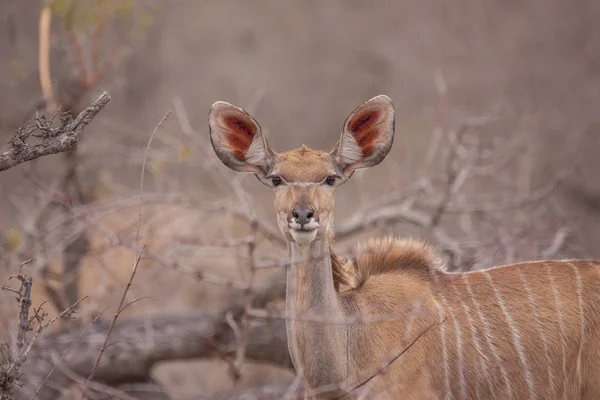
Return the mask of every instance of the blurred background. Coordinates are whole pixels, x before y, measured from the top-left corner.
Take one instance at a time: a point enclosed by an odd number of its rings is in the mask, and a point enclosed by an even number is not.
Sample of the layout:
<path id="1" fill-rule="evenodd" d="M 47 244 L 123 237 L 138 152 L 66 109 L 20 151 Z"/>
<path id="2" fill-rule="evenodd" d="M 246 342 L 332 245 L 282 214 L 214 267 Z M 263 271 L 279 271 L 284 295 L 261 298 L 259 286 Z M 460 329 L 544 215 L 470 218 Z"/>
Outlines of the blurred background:
<path id="1" fill-rule="evenodd" d="M 335 144 L 345 119 L 357 105 L 378 94 L 390 95 L 396 107 L 396 137 L 391 153 L 379 167 L 358 174 L 336 192 L 336 250 L 347 253 L 358 240 L 381 234 L 411 235 L 431 242 L 455 271 L 539 258 L 600 257 L 600 3 L 594 0 L 458 1 L 326 1 L 56 0 L 52 1 L 6 0 L 0 4 L 0 138 L 4 144 L 37 112 L 52 114 L 56 107 L 76 115 L 106 90 L 113 99 L 84 131 L 77 153 L 52 155 L 0 172 L 0 257 L 3 283 L 28 259 L 27 273 L 33 277 L 33 308 L 43 304 L 50 318 L 85 296 L 74 319 L 59 320 L 44 331 L 39 340 L 49 348 L 65 334 L 112 319 L 140 246 L 146 246 L 127 301 L 139 299 L 118 317 L 124 321 L 179 316 L 168 331 L 184 342 L 193 340 L 180 325 L 203 312 L 217 315 L 214 331 L 220 350 L 167 351 L 145 362 L 142 377 L 118 379 L 100 374 L 92 398 L 124 384 L 140 382 L 153 385 L 152 394 L 187 399 L 278 382 L 295 376 L 286 355 L 273 359 L 252 353 L 241 359 L 231 319 L 247 331 L 244 304 L 265 287 L 278 289 L 260 307 L 280 307 L 283 269 L 277 262 L 286 258 L 285 246 L 275 224 L 271 193 L 251 176 L 237 176 L 218 161 L 209 145 L 207 115 L 212 102 L 223 100 L 247 109 L 261 124 L 275 150 L 282 152 L 304 145 L 326 151 Z M 63 371 L 47 398 L 78 394 L 97 354 L 90 350 L 90 358 L 70 365 L 75 377 Z M 14 342 L 18 308 L 10 294 L 3 293 L 0 332 L 9 349 Z M 157 131 L 147 155 L 141 224 L 139 218 L 140 178 L 149 137 L 168 109 L 172 112 Z M 31 356 L 48 359 L 47 348 L 35 345 Z M 40 84 L 40 74 L 49 76 L 51 87 Z M 40 24 L 45 11 L 51 25 Z M 288 350 L 273 338 L 272 347 Z"/>

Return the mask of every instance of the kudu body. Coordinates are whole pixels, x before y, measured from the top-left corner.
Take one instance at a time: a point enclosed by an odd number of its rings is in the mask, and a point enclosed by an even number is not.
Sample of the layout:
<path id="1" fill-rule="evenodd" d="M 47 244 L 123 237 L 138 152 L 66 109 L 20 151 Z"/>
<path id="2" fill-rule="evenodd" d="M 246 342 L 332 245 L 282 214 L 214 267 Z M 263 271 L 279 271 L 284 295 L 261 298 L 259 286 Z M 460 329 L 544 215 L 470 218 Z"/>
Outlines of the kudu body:
<path id="1" fill-rule="evenodd" d="M 287 281 L 288 345 L 294 365 L 312 396 L 320 398 L 442 399 L 600 399 L 600 263 L 592 261 L 549 261 L 524 263 L 465 273 L 447 273 L 432 248 L 417 241 L 387 238 L 371 240 L 360 246 L 353 257 L 343 260 L 331 251 L 334 188 L 349 179 L 356 169 L 374 166 L 381 162 L 391 148 L 394 131 L 394 108 L 388 96 L 378 96 L 361 105 L 347 118 L 338 144 L 328 153 L 302 148 L 279 154 L 271 149 L 257 122 L 243 110 L 224 102 L 214 103 L 209 114 L 210 139 L 216 154 L 231 170 L 254 173 L 260 181 L 274 190 L 278 224 L 288 243 L 290 262 Z M 327 322 L 315 321 L 314 316 L 323 317 Z"/>

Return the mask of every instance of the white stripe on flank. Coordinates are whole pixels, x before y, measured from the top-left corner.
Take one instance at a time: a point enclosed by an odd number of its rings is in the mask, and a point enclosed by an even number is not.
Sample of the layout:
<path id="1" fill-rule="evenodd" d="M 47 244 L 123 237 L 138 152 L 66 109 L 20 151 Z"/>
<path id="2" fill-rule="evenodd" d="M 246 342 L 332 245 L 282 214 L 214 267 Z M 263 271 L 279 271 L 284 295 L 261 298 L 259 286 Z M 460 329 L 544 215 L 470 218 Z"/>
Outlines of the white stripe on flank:
<path id="1" fill-rule="evenodd" d="M 520 266 L 528 264 L 543 264 L 545 261 L 526 261 L 522 262 L 502 265 L 498 265 L 490 267 L 483 269 L 475 269 L 467 271 L 456 271 L 446 273 L 449 275 L 475 275 L 479 274 L 484 271 L 493 271 L 499 269 L 505 269 L 517 266 Z"/>
<path id="2" fill-rule="evenodd" d="M 465 284 L 469 293 L 469 295 L 472 300 L 483 326 L 485 334 L 486 342 L 494 357 L 500 370 L 506 385 L 508 392 L 508 398 L 513 398 L 513 390 L 507 374 L 502 363 L 502 361 L 498 354 L 497 349 L 495 345 L 491 336 L 489 326 L 484 316 L 473 292 L 470 284 L 468 280 L 468 275 L 464 275 Z"/>
<path id="3" fill-rule="evenodd" d="M 458 289 L 454 285 L 455 291 L 464 311 L 466 318 L 471 330 L 474 345 L 477 352 L 479 356 L 481 366 L 486 379 L 488 383 L 488 390 L 493 390 L 493 383 L 487 366 L 489 362 L 487 355 L 483 351 L 479 342 L 476 328 L 471 317 L 469 308 L 460 296 Z M 476 387 L 476 395 L 478 399 L 481 398 L 480 389 L 479 383 Z"/>
<path id="4" fill-rule="evenodd" d="M 438 276 L 436 272 L 429 269 L 429 273 L 435 286 L 434 291 L 430 288 L 432 299 L 438 310 L 440 325 L 440 329 L 442 345 L 444 366 L 444 376 L 445 392 L 444 399 L 452 399 L 453 395 L 450 383 L 450 377 L 449 362 L 448 349 L 446 339 L 446 326 L 445 328 L 446 310 L 448 307 L 445 297 L 442 292 Z M 435 294 L 439 294 L 442 301 L 443 308 L 435 298 Z"/>
<path id="5" fill-rule="evenodd" d="M 515 263 L 502 265 L 498 265 L 483 269 L 477 269 L 466 271 L 454 271 L 445 273 L 448 275 L 465 275 L 478 274 L 484 271 L 494 271 L 494 270 L 527 265 L 538 264 L 542 266 L 549 261 L 541 261 L 526 261 Z M 575 259 L 566 259 L 559 261 L 566 263 L 579 260 Z M 600 262 L 590 260 L 591 263 L 594 263 L 600 266 Z"/>
<path id="6" fill-rule="evenodd" d="M 440 292 L 440 298 L 441 298 L 445 308 L 447 308 L 451 317 L 452 318 L 456 334 L 456 339 L 457 361 L 459 368 L 459 379 L 461 391 L 461 399 L 466 399 L 466 378 L 464 372 L 463 345 L 462 347 L 462 332 L 459 325 L 457 320 L 454 315 L 451 309 L 448 305 L 445 296 Z"/>
<path id="7" fill-rule="evenodd" d="M 447 348 L 445 326 L 443 320 L 445 316 L 445 312 L 442 307 L 436 299 L 432 297 L 433 302 L 438 310 L 439 315 L 441 338 L 442 347 L 444 370 L 444 381 L 446 393 L 445 398 L 451 398 L 450 384 L 449 367 L 449 362 Z"/>
<path id="8" fill-rule="evenodd" d="M 421 305 L 419 302 L 419 305 L 414 309 L 409 318 L 409 320 L 407 324 L 406 324 L 404 337 L 403 341 L 403 345 L 408 344 L 411 338 L 412 331 L 413 325 L 417 317 L 417 315 L 421 313 Z"/>
<path id="9" fill-rule="evenodd" d="M 483 273 L 487 278 L 492 288 L 496 298 L 500 306 L 511 329 L 512 337 L 514 345 L 525 373 L 525 378 L 527 382 L 530 396 L 530 398 L 535 398 L 534 384 L 521 341 L 519 331 L 500 293 L 494 284 L 490 273 L 484 270 Z"/>
<path id="10" fill-rule="evenodd" d="M 556 307 L 558 315 L 558 319 L 560 331 L 560 335 L 562 347 L 562 351 L 563 359 L 562 363 L 564 379 L 563 382 L 563 398 L 567 400 L 567 395 L 566 391 L 568 378 L 566 368 L 566 346 L 565 337 L 563 316 L 562 307 L 557 287 L 555 282 L 555 278 L 552 272 L 552 268 L 550 264 L 546 263 L 545 265 L 547 269 L 552 291 L 553 291 Z"/>
<path id="11" fill-rule="evenodd" d="M 523 284 L 535 318 L 536 326 L 539 335 L 542 343 L 548 366 L 548 376 L 551 388 L 552 394 L 555 395 L 556 393 L 556 388 L 552 371 L 552 361 L 550 355 L 548 342 L 544 331 L 541 319 L 539 313 L 537 309 L 537 303 L 534 296 L 532 291 L 527 281 L 525 276 L 519 267 L 518 272 Z"/>
<path id="12" fill-rule="evenodd" d="M 585 323 L 584 304 L 583 285 L 581 275 L 579 270 L 573 263 L 569 262 L 569 264 L 573 270 L 576 278 L 577 284 L 577 290 L 581 321 L 581 333 L 579 349 L 576 371 L 577 371 L 578 383 L 578 387 L 581 388 L 581 360 L 583 345 L 585 338 Z"/>

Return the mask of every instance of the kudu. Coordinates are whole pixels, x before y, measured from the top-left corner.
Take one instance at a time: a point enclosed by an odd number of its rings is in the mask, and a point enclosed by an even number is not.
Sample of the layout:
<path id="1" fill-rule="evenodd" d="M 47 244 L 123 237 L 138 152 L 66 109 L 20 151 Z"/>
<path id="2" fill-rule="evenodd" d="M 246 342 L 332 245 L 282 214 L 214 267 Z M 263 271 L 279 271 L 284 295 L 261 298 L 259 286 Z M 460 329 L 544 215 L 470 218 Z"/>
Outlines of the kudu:
<path id="1" fill-rule="evenodd" d="M 331 248 L 334 195 L 335 187 L 347 181 L 357 169 L 375 166 L 383 160 L 392 146 L 395 124 L 393 103 L 387 96 L 378 96 L 359 106 L 346 120 L 339 140 L 331 152 L 316 151 L 305 147 L 283 153 L 273 152 L 254 117 L 226 102 L 214 102 L 209 114 L 210 139 L 216 154 L 224 164 L 235 171 L 253 173 L 264 184 L 273 188 L 278 224 L 288 243 L 290 262 L 287 274 L 287 330 L 289 350 L 296 370 L 301 374 L 310 395 L 321 398 L 452 399 L 600 399 L 600 263 L 593 261 L 544 261 L 523 263 L 470 272 L 448 273 L 433 249 L 419 241 L 391 238 L 373 239 L 360 246 L 354 256 L 346 259 L 336 256 Z M 308 317 L 323 316 L 326 322 Z"/>

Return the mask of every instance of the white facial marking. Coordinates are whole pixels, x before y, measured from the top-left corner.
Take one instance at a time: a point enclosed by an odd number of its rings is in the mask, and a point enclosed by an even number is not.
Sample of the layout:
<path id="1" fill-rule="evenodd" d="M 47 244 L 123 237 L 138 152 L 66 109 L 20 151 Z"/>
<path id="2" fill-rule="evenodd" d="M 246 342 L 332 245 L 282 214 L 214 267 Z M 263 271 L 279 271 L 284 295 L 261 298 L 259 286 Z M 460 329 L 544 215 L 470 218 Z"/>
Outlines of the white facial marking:
<path id="1" fill-rule="evenodd" d="M 315 229 L 309 231 L 292 229 L 290 232 L 295 242 L 301 245 L 307 245 L 309 244 L 316 238 L 317 230 Z"/>
<path id="2" fill-rule="evenodd" d="M 314 218 L 307 223 L 303 226 L 294 220 L 289 223 L 290 232 L 293 238 L 298 244 L 305 245 L 310 243 L 316 238 L 317 230 L 320 225 Z"/>
<path id="3" fill-rule="evenodd" d="M 316 182 L 290 182 L 289 185 L 291 186 L 304 187 L 308 187 L 320 185 Z"/>
<path id="4" fill-rule="evenodd" d="M 301 229 L 301 225 L 299 223 L 295 222 L 295 218 L 294 221 L 290 222 L 289 224 L 289 228 L 292 230 L 299 230 Z"/>

